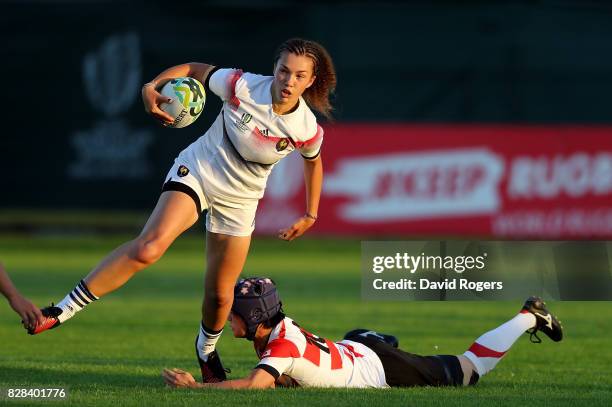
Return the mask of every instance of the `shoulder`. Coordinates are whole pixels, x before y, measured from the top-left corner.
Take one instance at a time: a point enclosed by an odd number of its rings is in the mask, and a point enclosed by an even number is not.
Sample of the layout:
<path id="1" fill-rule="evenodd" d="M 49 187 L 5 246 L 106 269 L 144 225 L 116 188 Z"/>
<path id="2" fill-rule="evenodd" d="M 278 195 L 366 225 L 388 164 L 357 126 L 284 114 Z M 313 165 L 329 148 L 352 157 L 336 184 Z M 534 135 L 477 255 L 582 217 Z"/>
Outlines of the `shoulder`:
<path id="1" fill-rule="evenodd" d="M 242 70 L 235 68 L 228 68 L 214 67 L 208 75 L 206 82 L 216 83 L 220 83 L 229 84 L 229 82 L 234 82 L 238 80 L 243 74 Z"/>
<path id="2" fill-rule="evenodd" d="M 289 339 L 294 340 L 303 338 L 299 325 L 295 321 L 288 317 L 285 317 L 275 328 L 271 337 L 275 339 Z"/>
<path id="3" fill-rule="evenodd" d="M 270 338 L 265 350 L 261 356 L 262 359 L 268 357 L 284 357 L 299 358 L 301 354 L 300 349 L 303 347 L 305 340 L 299 329 L 290 318 L 286 318 L 278 324 L 270 335 Z"/>
<path id="4" fill-rule="evenodd" d="M 242 73 L 236 83 L 236 89 L 237 93 L 240 89 L 246 89 L 251 93 L 259 90 L 264 92 L 268 88 L 272 81 L 273 77 L 256 74 L 248 72 Z"/>
<path id="5" fill-rule="evenodd" d="M 215 83 L 223 83 L 231 87 L 235 87 L 237 89 L 240 87 L 245 87 L 252 88 L 270 83 L 272 81 L 272 77 L 252 73 L 248 72 L 244 72 L 240 69 L 234 68 L 223 68 L 215 67 L 209 75 L 208 80 Z"/>
<path id="6" fill-rule="evenodd" d="M 268 83 L 272 81 L 273 77 L 271 76 L 267 76 L 248 72 L 244 72 L 241 76 L 241 79 L 250 86 L 255 86 L 264 83 Z"/>

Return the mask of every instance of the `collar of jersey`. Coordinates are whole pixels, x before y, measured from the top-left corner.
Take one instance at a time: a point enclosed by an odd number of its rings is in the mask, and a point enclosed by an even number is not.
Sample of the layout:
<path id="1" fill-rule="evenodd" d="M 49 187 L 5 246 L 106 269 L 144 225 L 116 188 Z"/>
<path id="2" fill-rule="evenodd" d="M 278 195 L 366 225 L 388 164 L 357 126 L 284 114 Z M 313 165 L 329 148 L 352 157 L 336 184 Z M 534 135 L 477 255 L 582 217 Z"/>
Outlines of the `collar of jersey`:
<path id="1" fill-rule="evenodd" d="M 268 86 L 267 87 L 268 89 L 266 94 L 270 97 L 269 102 L 270 110 L 275 117 L 283 118 L 290 117 L 295 114 L 302 110 L 305 103 L 301 95 L 299 98 L 298 101 L 298 107 L 293 112 L 284 114 L 279 114 L 273 111 L 273 100 L 271 91 L 271 87 L 273 82 L 273 77 L 270 77 L 271 79 Z"/>

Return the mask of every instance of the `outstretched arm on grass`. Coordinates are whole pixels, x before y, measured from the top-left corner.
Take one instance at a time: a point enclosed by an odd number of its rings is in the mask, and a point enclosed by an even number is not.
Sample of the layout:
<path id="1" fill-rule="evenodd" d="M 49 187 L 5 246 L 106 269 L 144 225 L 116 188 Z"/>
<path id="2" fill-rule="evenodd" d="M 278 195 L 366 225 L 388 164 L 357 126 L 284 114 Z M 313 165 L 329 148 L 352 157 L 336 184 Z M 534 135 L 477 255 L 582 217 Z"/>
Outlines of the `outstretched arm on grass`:
<path id="1" fill-rule="evenodd" d="M 171 369 L 165 369 L 162 373 L 164 380 L 168 386 L 176 388 L 208 388 L 231 389 L 258 389 L 275 388 L 275 382 L 274 376 L 262 369 L 257 368 L 252 370 L 249 376 L 241 379 L 229 380 L 217 383 L 201 383 L 196 381 L 190 373 L 176 368 Z"/>

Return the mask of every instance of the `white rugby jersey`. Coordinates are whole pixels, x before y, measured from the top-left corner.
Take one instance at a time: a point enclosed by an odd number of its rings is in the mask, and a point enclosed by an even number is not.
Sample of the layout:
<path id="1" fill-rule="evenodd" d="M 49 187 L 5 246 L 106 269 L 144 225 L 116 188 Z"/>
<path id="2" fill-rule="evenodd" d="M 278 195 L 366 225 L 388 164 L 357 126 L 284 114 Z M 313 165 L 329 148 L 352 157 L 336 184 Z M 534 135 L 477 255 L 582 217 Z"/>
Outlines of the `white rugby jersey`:
<path id="1" fill-rule="evenodd" d="M 276 378 L 285 373 L 303 387 L 374 387 L 378 388 L 387 387 L 383 366 L 378 356 L 370 349 L 361 343 L 345 340 L 334 343 L 327 339 L 318 337 L 304 330 L 291 319 L 287 317 L 273 329 L 266 348 L 260 356 L 260 361 L 257 367 L 265 370 Z"/>
<path id="2" fill-rule="evenodd" d="M 234 69 L 216 69 L 207 79 L 207 87 L 224 101 L 221 112 L 209 130 L 191 146 L 195 151 L 204 188 L 207 193 L 238 199 L 260 199 L 263 195 L 267 179 L 275 163 L 296 149 L 307 159 L 314 159 L 319 155 L 323 137 L 323 130 L 317 123 L 314 115 L 301 96 L 298 107 L 291 113 L 279 115 L 273 111 L 271 89 L 273 77 L 247 73 Z"/>

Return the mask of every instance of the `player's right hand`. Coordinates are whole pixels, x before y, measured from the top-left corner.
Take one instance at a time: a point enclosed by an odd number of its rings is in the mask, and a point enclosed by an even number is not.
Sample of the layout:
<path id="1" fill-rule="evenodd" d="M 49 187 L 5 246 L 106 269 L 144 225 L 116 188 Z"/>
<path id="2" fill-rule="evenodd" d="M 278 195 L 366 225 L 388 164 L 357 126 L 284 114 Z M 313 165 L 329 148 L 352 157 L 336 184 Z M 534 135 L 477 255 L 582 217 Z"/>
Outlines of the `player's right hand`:
<path id="1" fill-rule="evenodd" d="M 42 324 L 46 318 L 42 314 L 39 308 L 31 302 L 22 296 L 17 295 L 9 299 L 9 303 L 13 310 L 22 318 L 22 322 L 25 329 L 34 329 L 39 323 Z"/>
<path id="2" fill-rule="evenodd" d="M 164 369 L 162 373 L 164 380 L 168 386 L 176 388 L 181 387 L 198 387 L 198 384 L 190 373 L 177 368 L 171 369 Z"/>
<path id="3" fill-rule="evenodd" d="M 159 106 L 162 103 L 172 103 L 174 99 L 164 96 L 157 91 L 154 86 L 143 86 L 142 91 L 142 97 L 145 111 L 159 121 L 164 125 L 168 125 L 174 123 L 174 118 L 162 110 Z"/>

